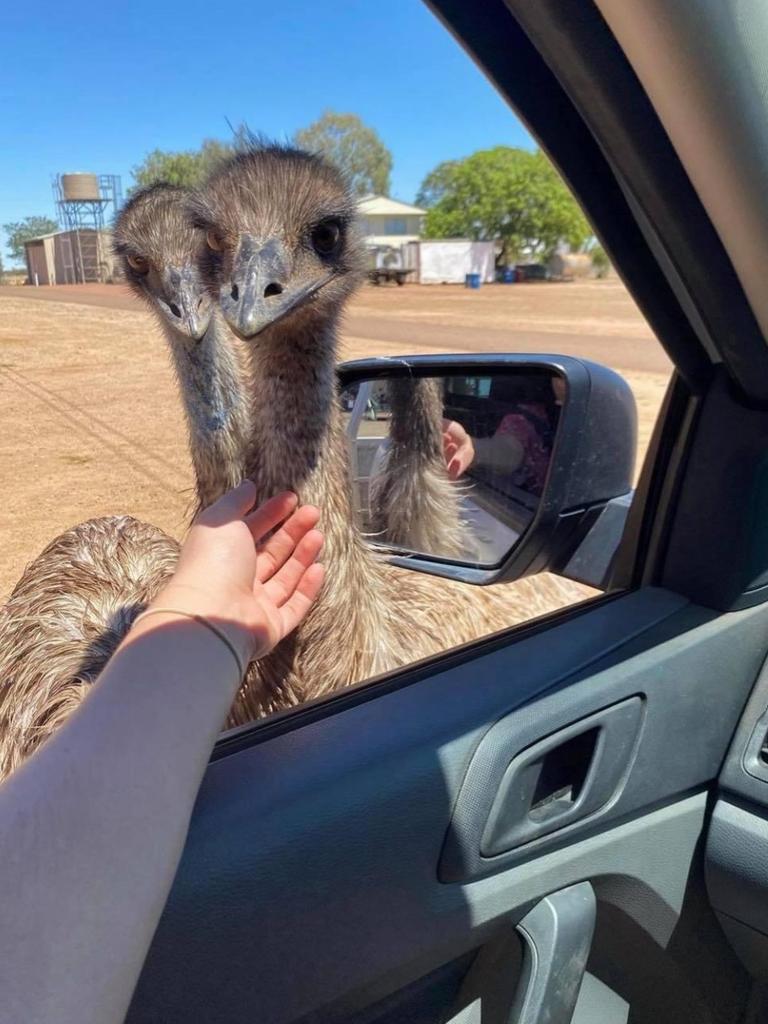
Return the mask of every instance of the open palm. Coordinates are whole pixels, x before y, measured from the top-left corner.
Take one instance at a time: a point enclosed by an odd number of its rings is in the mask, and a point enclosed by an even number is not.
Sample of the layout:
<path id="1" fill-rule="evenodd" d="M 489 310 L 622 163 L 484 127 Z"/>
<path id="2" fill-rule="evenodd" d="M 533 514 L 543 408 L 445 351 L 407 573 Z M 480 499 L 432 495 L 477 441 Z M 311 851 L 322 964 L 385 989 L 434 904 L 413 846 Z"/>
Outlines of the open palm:
<path id="1" fill-rule="evenodd" d="M 266 654 L 302 621 L 320 591 L 324 570 L 315 561 L 323 544 L 322 534 L 315 528 L 321 513 L 314 506 L 299 506 L 295 494 L 283 492 L 249 513 L 256 495 L 255 486 L 247 480 L 208 508 L 196 519 L 183 546 L 176 573 L 164 592 L 163 601 L 182 611 L 205 616 L 225 630 L 246 663 Z"/>

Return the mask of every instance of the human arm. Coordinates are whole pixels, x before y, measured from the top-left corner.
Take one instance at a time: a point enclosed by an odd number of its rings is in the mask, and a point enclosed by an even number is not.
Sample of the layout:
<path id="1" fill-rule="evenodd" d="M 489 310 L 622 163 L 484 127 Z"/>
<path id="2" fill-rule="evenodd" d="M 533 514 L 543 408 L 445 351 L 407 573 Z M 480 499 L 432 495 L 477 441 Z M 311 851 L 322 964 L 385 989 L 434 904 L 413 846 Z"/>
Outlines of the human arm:
<path id="1" fill-rule="evenodd" d="M 484 466 L 497 472 L 511 473 L 517 470 L 523 462 L 524 456 L 524 449 L 521 443 L 515 438 L 509 435 L 497 437 L 480 438 L 475 441 L 477 458 Z"/>
<path id="2" fill-rule="evenodd" d="M 232 651 L 204 626 L 190 618 L 163 612 L 136 623 L 79 709 L 55 735 L 0 788 L 0 1021 L 30 1024 L 115 1024 L 122 1021 L 176 870 L 196 795 L 213 745 L 241 680 Z M 320 588 L 323 570 L 313 564 L 323 539 L 314 528 L 318 511 L 307 507 L 294 511 L 296 498 L 282 494 L 249 516 L 245 514 L 256 496 L 253 486 L 245 483 L 201 514 L 183 547 L 178 570 L 152 605 L 206 617 L 224 632 L 244 663 L 266 652 L 302 619 Z M 283 525 L 258 552 L 254 543 L 288 516 Z"/>
<path id="3" fill-rule="evenodd" d="M 455 480 L 463 474 L 472 462 L 475 456 L 475 450 L 472 439 L 462 425 L 457 422 L 443 419 L 442 423 L 443 445 L 443 454 L 450 479 Z"/>

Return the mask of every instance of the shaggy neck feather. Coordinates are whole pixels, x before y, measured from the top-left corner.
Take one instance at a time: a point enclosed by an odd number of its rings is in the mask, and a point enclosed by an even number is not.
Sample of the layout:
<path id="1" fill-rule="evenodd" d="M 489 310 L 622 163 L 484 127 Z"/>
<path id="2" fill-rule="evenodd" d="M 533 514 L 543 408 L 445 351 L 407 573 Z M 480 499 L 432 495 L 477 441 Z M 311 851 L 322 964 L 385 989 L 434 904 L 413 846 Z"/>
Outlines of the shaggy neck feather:
<path id="1" fill-rule="evenodd" d="M 253 382 L 251 417 L 252 441 L 247 475 L 256 483 L 259 503 L 282 490 L 295 490 L 302 502 L 318 505 L 322 513 L 320 527 L 325 535 L 324 557 L 329 585 L 352 586 L 375 573 L 377 567 L 364 544 L 353 517 L 347 442 L 344 432 L 338 400 L 335 367 L 337 326 L 335 321 L 317 327 L 289 330 L 275 328 L 251 342 L 251 377 Z"/>
<path id="2" fill-rule="evenodd" d="M 190 448 L 196 480 L 198 507 L 205 507 L 243 478 L 249 437 L 247 391 L 244 360 L 237 348 L 238 343 L 218 317 L 214 316 L 203 338 L 192 348 L 188 339 L 182 340 L 168 331 L 173 362 L 178 379 L 190 437 Z"/>

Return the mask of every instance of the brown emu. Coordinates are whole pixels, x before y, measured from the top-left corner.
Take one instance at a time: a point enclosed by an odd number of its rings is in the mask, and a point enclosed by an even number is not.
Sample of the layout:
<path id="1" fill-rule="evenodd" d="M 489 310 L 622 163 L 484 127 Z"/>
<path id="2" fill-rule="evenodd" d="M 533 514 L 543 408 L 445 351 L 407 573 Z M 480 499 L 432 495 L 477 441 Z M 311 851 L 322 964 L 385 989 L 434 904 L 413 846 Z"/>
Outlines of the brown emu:
<path id="1" fill-rule="evenodd" d="M 182 208 L 189 195 L 185 189 L 159 184 L 138 192 L 124 207 L 115 225 L 114 246 L 129 284 L 157 318 L 165 336 L 178 382 L 186 417 L 196 485 L 197 512 L 243 479 L 249 433 L 247 391 L 247 365 L 245 348 L 224 323 L 201 282 L 198 266 L 203 237 L 188 224 Z"/>
<path id="2" fill-rule="evenodd" d="M 251 670 L 240 702 L 253 717 L 290 706 L 573 602 L 591 593 L 584 587 L 552 576 L 523 580 L 511 586 L 481 590 L 394 568 L 373 556 L 354 522 L 350 499 L 348 455 L 336 390 L 335 371 L 339 326 L 345 303 L 363 276 L 362 252 L 354 221 L 354 201 L 338 172 L 321 159 L 291 148 L 263 146 L 235 156 L 214 175 L 190 206 L 192 223 L 205 233 L 209 249 L 202 265 L 213 295 L 232 330 L 250 346 L 251 434 L 248 475 L 257 485 L 259 502 L 284 488 L 321 507 L 327 584 L 301 628 Z"/>
<path id="3" fill-rule="evenodd" d="M 321 598 L 301 629 L 250 670 L 228 721 L 236 726 L 573 602 L 591 592 L 551 575 L 485 591 L 395 569 L 369 551 L 352 517 L 346 442 L 341 424 L 335 381 L 337 330 L 345 302 L 361 278 L 361 258 L 353 221 L 354 204 L 339 175 L 321 160 L 295 150 L 267 146 L 233 158 L 189 204 L 190 221 L 181 216 L 186 193 L 163 185 L 139 194 L 125 209 L 116 227 L 116 246 L 132 288 L 150 303 L 166 334 L 184 402 L 197 481 L 197 504 L 206 504 L 247 474 L 256 482 L 259 502 L 286 487 L 322 507 L 327 579 Z M 28 567 L 0 615 L 0 778 L 21 762 L 76 706 L 133 620 L 174 569 L 178 544 L 154 528 L 124 516 L 82 523 L 61 535 Z M 210 299 L 202 293 L 198 264 L 209 287 Z"/>
<path id="4" fill-rule="evenodd" d="M 152 526 L 126 516 L 97 518 L 74 526 L 58 537 L 28 566 L 0 613 L 0 779 L 7 774 L 55 729 L 80 700 L 130 626 L 135 615 L 152 599 L 175 567 L 179 544 Z M 115 227 L 115 247 L 130 286 L 158 317 L 169 347 L 184 404 L 196 481 L 197 507 L 205 506 L 244 477 L 245 440 L 249 440 L 243 386 L 245 379 L 238 343 L 216 312 L 200 282 L 197 269 L 201 236 L 189 225 L 183 211 L 185 191 L 160 184 L 137 193 L 122 210 Z"/>

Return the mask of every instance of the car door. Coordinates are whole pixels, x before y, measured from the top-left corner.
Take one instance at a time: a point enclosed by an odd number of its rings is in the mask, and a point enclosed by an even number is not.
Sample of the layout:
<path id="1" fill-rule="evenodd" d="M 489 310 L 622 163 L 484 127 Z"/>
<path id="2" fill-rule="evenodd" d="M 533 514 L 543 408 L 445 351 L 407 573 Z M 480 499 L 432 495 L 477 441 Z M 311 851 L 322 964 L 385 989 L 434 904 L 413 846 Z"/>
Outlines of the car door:
<path id="1" fill-rule="evenodd" d="M 501 1022 L 740 1021 L 754 1008 L 753 976 L 767 961 L 761 936 L 768 931 L 768 856 L 765 851 L 764 685 L 756 687 L 768 648 L 765 451 L 768 434 L 768 349 L 731 257 L 635 70 L 594 3 L 434 0 L 433 8 L 529 124 L 578 195 L 626 282 L 676 366 L 633 504 L 609 591 L 600 598 L 221 738 L 201 790 L 184 855 L 128 1016 L 131 1022 Z"/>

